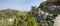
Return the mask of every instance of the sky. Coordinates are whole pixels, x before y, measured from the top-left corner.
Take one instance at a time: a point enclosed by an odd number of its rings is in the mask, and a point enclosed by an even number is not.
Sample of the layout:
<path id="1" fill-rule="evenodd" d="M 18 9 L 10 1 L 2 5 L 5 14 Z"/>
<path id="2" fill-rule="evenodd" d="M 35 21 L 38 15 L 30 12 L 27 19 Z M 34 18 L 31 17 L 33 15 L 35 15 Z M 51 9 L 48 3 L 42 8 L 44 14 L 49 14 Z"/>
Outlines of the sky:
<path id="1" fill-rule="evenodd" d="M 23 11 L 29 11 L 31 8 L 31 6 L 37 6 L 38 7 L 39 6 L 41 2 L 46 1 L 44 0 L 0 0 L 0 10 L 7 9 L 9 8 L 12 9 Z"/>

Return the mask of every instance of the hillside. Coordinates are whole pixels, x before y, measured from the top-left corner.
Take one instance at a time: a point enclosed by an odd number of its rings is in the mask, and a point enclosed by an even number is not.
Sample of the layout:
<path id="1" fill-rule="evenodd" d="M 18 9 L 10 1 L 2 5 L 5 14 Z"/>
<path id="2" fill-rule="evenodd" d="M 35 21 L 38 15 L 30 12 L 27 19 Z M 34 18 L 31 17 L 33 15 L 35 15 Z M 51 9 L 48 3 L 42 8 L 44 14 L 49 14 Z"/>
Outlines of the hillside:
<path id="1" fill-rule="evenodd" d="M 39 6 L 38 8 L 42 8 L 40 9 L 51 14 L 58 13 L 56 14 L 60 14 L 59 10 L 60 12 L 60 7 L 59 9 L 60 5 L 60 0 L 49 0 L 42 2 Z M 50 2 L 49 3 L 49 1 L 50 1 Z M 51 3 L 51 1 L 52 1 L 52 2 Z"/>
<path id="2" fill-rule="evenodd" d="M 60 14 L 60 0 L 49 0 L 42 2 L 38 7 L 34 6 L 33 5 L 33 9 L 31 6 L 31 11 L 30 9 L 29 14 L 35 17 L 39 25 L 40 26 L 48 26 L 46 25 L 51 26 L 53 26 L 55 18 L 59 15 L 57 14 Z M 39 11 L 39 9 L 40 9 L 40 10 Z M 49 15 L 46 15 L 47 14 Z M 40 16 L 39 17 L 39 15 L 40 15 Z M 45 18 L 47 19 L 44 19 Z M 40 22 L 41 21 L 43 22 Z M 45 25 L 42 25 L 43 24 Z"/>
<path id="3" fill-rule="evenodd" d="M 0 10 L 0 26 L 38 26 L 38 24 L 35 19 L 36 18 L 32 17 L 28 16 L 26 12 L 22 11 L 15 10 L 9 9 L 5 9 L 7 10 Z M 32 22 L 32 23 L 31 24 L 31 22 Z"/>
<path id="4" fill-rule="evenodd" d="M 1 10 L 0 13 L 0 18 L 1 16 L 6 17 L 8 18 L 13 16 L 14 14 L 14 16 L 18 14 L 18 11 L 17 10 L 7 9 L 5 10 Z M 7 17 L 7 16 L 8 16 L 9 17 Z"/>

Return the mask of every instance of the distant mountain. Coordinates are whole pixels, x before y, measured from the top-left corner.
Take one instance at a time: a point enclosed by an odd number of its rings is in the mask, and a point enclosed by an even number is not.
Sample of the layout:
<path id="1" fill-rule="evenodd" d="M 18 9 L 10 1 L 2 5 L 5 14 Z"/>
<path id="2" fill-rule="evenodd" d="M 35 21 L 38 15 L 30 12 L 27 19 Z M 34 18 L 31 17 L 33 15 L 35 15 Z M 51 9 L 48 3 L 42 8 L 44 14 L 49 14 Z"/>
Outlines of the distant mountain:
<path id="1" fill-rule="evenodd" d="M 0 10 L 0 18 L 2 16 L 3 17 L 7 17 L 8 18 L 14 16 L 18 16 L 18 13 L 19 15 L 21 11 L 10 9 L 6 9 L 4 10 Z"/>

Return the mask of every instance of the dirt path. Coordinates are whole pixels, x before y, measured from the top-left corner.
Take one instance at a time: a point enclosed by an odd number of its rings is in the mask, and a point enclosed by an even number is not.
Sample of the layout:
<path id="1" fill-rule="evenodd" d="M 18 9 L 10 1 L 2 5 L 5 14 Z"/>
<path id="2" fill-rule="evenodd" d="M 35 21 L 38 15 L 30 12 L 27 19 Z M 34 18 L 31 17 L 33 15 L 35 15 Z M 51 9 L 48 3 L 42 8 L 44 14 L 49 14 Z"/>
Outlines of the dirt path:
<path id="1" fill-rule="evenodd" d="M 60 15 L 58 15 L 55 20 L 54 26 L 60 26 Z"/>

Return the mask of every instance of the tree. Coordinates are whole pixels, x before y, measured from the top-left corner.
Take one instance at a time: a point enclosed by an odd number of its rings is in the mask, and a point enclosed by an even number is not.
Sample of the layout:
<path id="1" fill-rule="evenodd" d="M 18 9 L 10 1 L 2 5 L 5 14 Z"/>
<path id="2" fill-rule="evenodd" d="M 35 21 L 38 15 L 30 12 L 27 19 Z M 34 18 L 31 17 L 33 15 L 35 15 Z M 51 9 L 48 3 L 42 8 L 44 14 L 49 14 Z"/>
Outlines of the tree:
<path id="1" fill-rule="evenodd" d="M 20 13 L 18 18 L 17 19 L 16 18 L 14 22 L 16 25 L 14 26 L 38 26 L 38 25 L 35 19 L 33 18 L 35 17 L 30 17 L 26 15 L 27 14 L 23 12 L 21 13 Z"/>

